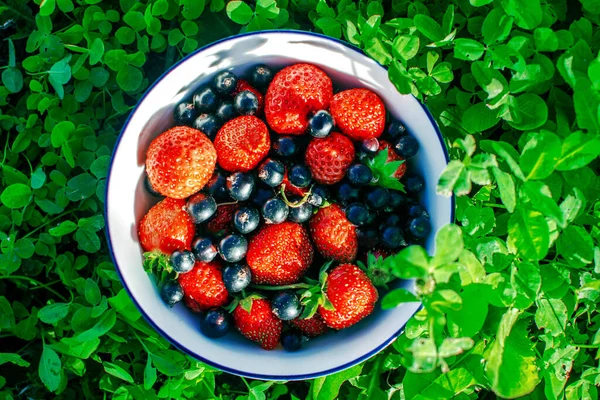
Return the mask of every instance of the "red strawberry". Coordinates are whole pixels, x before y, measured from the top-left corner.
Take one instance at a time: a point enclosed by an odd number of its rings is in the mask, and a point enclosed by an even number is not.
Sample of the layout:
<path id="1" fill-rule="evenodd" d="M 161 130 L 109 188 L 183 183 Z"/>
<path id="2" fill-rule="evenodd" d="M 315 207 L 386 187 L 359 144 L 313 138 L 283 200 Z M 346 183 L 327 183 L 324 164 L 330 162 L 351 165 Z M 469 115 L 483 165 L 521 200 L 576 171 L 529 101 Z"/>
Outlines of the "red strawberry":
<path id="1" fill-rule="evenodd" d="M 255 168 L 259 163 L 267 154 L 270 148 L 270 139 L 268 129 L 262 120 L 254 116 L 239 116 L 229 121 L 223 125 L 215 137 L 214 144 L 216 151 L 218 164 L 224 169 L 231 172 L 247 172 Z"/>
<path id="2" fill-rule="evenodd" d="M 307 188 L 301 188 L 294 185 L 289 181 L 288 174 L 288 168 L 286 167 L 284 175 L 284 178 L 281 184 L 281 185 L 285 185 L 285 193 L 288 195 L 295 195 L 301 197 L 303 197 L 307 192 Z"/>
<path id="3" fill-rule="evenodd" d="M 343 329 L 351 326 L 370 314 L 373 310 L 378 297 L 378 292 L 364 272 L 356 266 L 351 264 L 343 264 L 335 268 L 328 274 L 325 292 L 327 297 L 332 304 L 335 310 L 327 310 L 323 306 L 319 306 L 318 312 L 329 327 L 336 329 Z"/>
<path id="4" fill-rule="evenodd" d="M 259 284 L 284 285 L 297 282 L 313 261 L 313 249 L 307 231 L 302 225 L 291 222 L 284 222 L 279 224 L 265 225 L 255 236 L 250 239 L 246 260 L 252 272 L 252 282 Z"/>
<path id="5" fill-rule="evenodd" d="M 263 349 L 270 350 L 274 349 L 279 342 L 283 326 L 283 322 L 273 314 L 269 301 L 261 298 L 251 300 L 251 307 L 249 312 L 242 307 L 242 303 L 248 299 L 242 300 L 233 311 L 233 315 L 234 323 L 239 332 L 247 338 L 260 344 Z"/>
<path id="6" fill-rule="evenodd" d="M 320 208 L 317 213 L 313 216 L 309 222 L 309 226 L 311 237 L 316 248 L 325 258 L 329 258 L 341 262 L 351 262 L 356 258 L 358 245 L 356 227 L 348 221 L 344 212 L 337 204 L 333 204 L 327 207 Z"/>
<path id="7" fill-rule="evenodd" d="M 325 333 L 328 329 L 327 325 L 326 325 L 321 316 L 318 313 L 310 318 L 304 319 L 296 319 L 289 321 L 291 325 L 297 328 L 304 334 L 310 337 L 314 337 L 319 336 Z"/>
<path id="8" fill-rule="evenodd" d="M 187 308 L 188 307 L 193 313 L 198 313 L 202 312 L 202 310 L 199 306 L 199 305 L 195 300 L 188 296 L 184 296 L 183 301 Z"/>
<path id="9" fill-rule="evenodd" d="M 186 201 L 181 199 L 166 198 L 150 208 L 140 222 L 138 234 L 142 248 L 145 252 L 156 250 L 169 254 L 176 250 L 190 249 L 191 242 L 195 234 L 195 227 L 191 219 L 185 210 Z"/>
<path id="10" fill-rule="evenodd" d="M 386 148 L 388 149 L 388 153 L 387 162 L 397 161 L 401 161 L 405 159 L 395 153 L 392 146 L 388 142 L 384 140 L 379 140 L 379 151 L 383 150 Z M 398 167 L 396 171 L 392 176 L 399 179 L 403 177 L 406 171 L 407 166 L 405 161 Z"/>
<path id="11" fill-rule="evenodd" d="M 241 92 L 245 90 L 247 90 L 255 94 L 258 100 L 258 105 L 259 103 L 258 109 L 256 113 L 258 115 L 260 115 L 263 110 L 263 106 L 264 102 L 263 96 L 259 91 L 249 84 L 246 80 L 240 79 L 238 82 L 236 90 L 234 93 L 234 96 Z"/>
<path id="12" fill-rule="evenodd" d="M 331 185 L 340 181 L 344 176 L 346 171 L 353 161 L 355 156 L 355 150 L 352 141 L 345 136 L 337 132 L 333 132 L 328 136 L 324 138 L 313 138 L 308 145 L 305 155 L 305 162 L 311 171 L 313 177 L 318 183 Z"/>
<path id="13" fill-rule="evenodd" d="M 228 233 L 231 231 L 231 227 L 233 220 L 233 216 L 238 208 L 238 204 L 224 204 L 218 206 L 214 216 L 207 222 L 206 226 L 207 230 L 211 233 L 216 234 L 220 232 L 224 233 Z"/>
<path id="14" fill-rule="evenodd" d="M 301 63 L 286 67 L 275 75 L 267 91 L 265 105 L 265 116 L 270 127 L 276 132 L 282 134 L 304 134 L 308 124 L 308 114 L 314 111 L 327 108 L 333 95 L 332 83 L 330 78 L 320 69 L 314 65 Z"/>
<path id="15" fill-rule="evenodd" d="M 330 105 L 330 111 L 335 123 L 344 134 L 354 140 L 362 140 L 373 137 L 377 138 L 381 135 L 385 127 L 386 113 L 385 107 L 380 97 L 373 92 L 367 89 L 350 89 L 337 93 L 333 98 Z"/>
<path id="16" fill-rule="evenodd" d="M 221 271 L 221 266 L 216 260 L 210 263 L 196 262 L 194 267 L 191 271 L 179 275 L 178 280 L 184 292 L 184 297 L 186 300 L 186 305 L 191 306 L 192 310 L 198 309 L 202 311 L 206 310 L 212 307 L 218 307 L 226 305 L 228 301 L 228 292 L 223 282 Z M 197 307 L 193 307 L 194 301 Z"/>
<path id="17" fill-rule="evenodd" d="M 214 172 L 217 156 L 213 143 L 200 131 L 189 127 L 177 126 L 166 131 L 152 141 L 146 153 L 146 171 L 152 187 L 160 193 L 170 198 L 182 199 L 187 197 L 203 188 Z"/>

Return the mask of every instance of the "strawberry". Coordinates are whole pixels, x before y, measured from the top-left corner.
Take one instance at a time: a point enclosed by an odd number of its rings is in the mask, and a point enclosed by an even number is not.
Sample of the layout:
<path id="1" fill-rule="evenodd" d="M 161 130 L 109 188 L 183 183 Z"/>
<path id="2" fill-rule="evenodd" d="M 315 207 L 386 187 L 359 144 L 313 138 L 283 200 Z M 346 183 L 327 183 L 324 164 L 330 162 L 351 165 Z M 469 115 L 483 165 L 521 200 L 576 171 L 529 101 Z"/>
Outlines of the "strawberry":
<path id="1" fill-rule="evenodd" d="M 270 127 L 276 132 L 282 134 L 292 134 L 299 135 L 304 133 L 308 125 L 308 115 L 312 112 L 327 108 L 333 95 L 332 83 L 330 78 L 319 68 L 310 64 L 299 63 L 286 67 L 276 74 L 268 88 L 265 103 L 265 116 Z"/>
<path id="2" fill-rule="evenodd" d="M 217 155 L 212 142 L 201 131 L 185 126 L 177 126 L 164 132 L 152 141 L 146 153 L 146 170 L 151 186 L 160 193 L 165 196 L 177 199 L 183 199 L 202 189 L 212 176 L 216 165 Z"/>
<path id="3" fill-rule="evenodd" d="M 264 101 L 263 96 L 259 91 L 249 84 L 246 80 L 240 79 L 239 78 L 236 90 L 234 93 L 234 96 L 241 92 L 245 90 L 247 90 L 255 94 L 258 100 L 258 105 L 259 103 L 258 109 L 256 113 L 258 115 L 260 115 L 263 110 Z"/>
<path id="4" fill-rule="evenodd" d="M 279 224 L 265 225 L 255 236 L 250 239 L 246 260 L 252 272 L 252 281 L 257 284 L 285 285 L 297 282 L 313 261 L 313 249 L 307 231 L 302 225 L 291 222 L 284 222 Z"/>
<path id="5" fill-rule="evenodd" d="M 384 140 L 379 140 L 379 152 L 387 148 L 388 152 L 387 162 L 398 161 L 402 161 L 405 159 L 398 155 L 397 155 L 392 146 L 388 142 Z M 406 161 L 399 166 L 394 174 L 392 174 L 393 177 L 399 179 L 403 177 L 406 171 L 407 166 Z"/>
<path id="6" fill-rule="evenodd" d="M 299 319 L 299 318 L 289 321 L 291 325 L 300 330 L 305 335 L 310 337 L 314 337 L 319 336 L 323 334 L 329 329 L 319 314 L 316 314 L 310 318 L 303 319 Z"/>
<path id="7" fill-rule="evenodd" d="M 255 168 L 267 154 L 270 148 L 270 139 L 268 129 L 262 120 L 254 116 L 239 116 L 229 121 L 223 125 L 215 137 L 214 144 L 216 151 L 218 164 L 224 169 L 231 172 L 247 172 Z"/>
<path id="8" fill-rule="evenodd" d="M 330 206 L 319 209 L 309 222 L 309 226 L 311 237 L 316 248 L 323 257 L 332 259 L 341 262 L 350 262 L 354 260 L 357 254 L 358 242 L 356 228 L 347 218 L 343 210 L 336 204 L 331 204 Z"/>
<path id="9" fill-rule="evenodd" d="M 350 89 L 337 93 L 333 98 L 330 105 L 330 111 L 336 125 L 343 133 L 352 139 L 357 141 L 380 136 L 384 130 L 386 117 L 386 112 L 385 107 L 380 97 L 373 92 L 367 89 Z"/>
<path id="10" fill-rule="evenodd" d="M 241 300 L 233 312 L 234 323 L 239 332 L 247 338 L 260 344 L 261 347 L 266 350 L 271 350 L 275 348 L 279 342 L 283 326 L 283 322 L 273 314 L 269 301 L 263 298 L 245 299 Z M 245 307 L 243 303 L 249 300 L 251 305 Z"/>
<path id="11" fill-rule="evenodd" d="M 140 221 L 138 233 L 140 242 L 143 250 L 147 252 L 157 250 L 169 254 L 176 250 L 189 250 L 195 233 L 195 227 L 191 219 L 185 210 L 186 201 L 181 199 L 166 198 L 153 206 Z"/>
<path id="12" fill-rule="evenodd" d="M 342 264 L 333 269 L 327 276 L 325 293 L 335 310 L 329 310 L 320 305 L 318 311 L 328 327 L 336 329 L 343 329 L 352 326 L 371 313 L 378 298 L 378 292 L 364 272 L 356 266 L 351 264 Z"/>
<path id="13" fill-rule="evenodd" d="M 293 195 L 297 196 L 302 197 L 307 193 L 307 188 L 301 188 L 294 185 L 289 181 L 288 174 L 288 169 L 287 166 L 284 173 L 284 177 L 282 183 L 280 184 L 281 186 L 285 185 L 285 193 L 288 195 Z"/>
<path id="14" fill-rule="evenodd" d="M 308 145 L 305 155 L 305 162 L 309 168 L 315 181 L 322 184 L 326 184 L 330 185 L 339 182 L 344 176 L 346 171 L 353 161 L 355 156 L 355 150 L 352 141 L 345 136 L 337 132 L 333 132 L 328 136 L 324 138 L 313 138 Z"/>
<path id="15" fill-rule="evenodd" d="M 214 234 L 223 233 L 228 234 L 231 230 L 233 220 L 233 216 L 239 207 L 238 204 L 223 204 L 218 206 L 214 216 L 207 222 L 206 227 L 207 231 Z"/>
<path id="16" fill-rule="evenodd" d="M 218 307 L 226 305 L 228 301 L 228 292 L 223 282 L 221 271 L 221 266 L 216 260 L 210 263 L 196 262 L 193 269 L 189 272 L 179 275 L 178 280 L 184 292 L 184 297 L 186 305 L 191 306 L 192 310 L 198 309 L 202 311 L 206 310 L 212 307 Z M 197 307 L 194 307 L 194 302 Z"/>
<path id="17" fill-rule="evenodd" d="M 200 308 L 198 303 L 192 298 L 184 295 L 183 302 L 191 311 L 195 313 L 199 313 L 203 310 Z"/>

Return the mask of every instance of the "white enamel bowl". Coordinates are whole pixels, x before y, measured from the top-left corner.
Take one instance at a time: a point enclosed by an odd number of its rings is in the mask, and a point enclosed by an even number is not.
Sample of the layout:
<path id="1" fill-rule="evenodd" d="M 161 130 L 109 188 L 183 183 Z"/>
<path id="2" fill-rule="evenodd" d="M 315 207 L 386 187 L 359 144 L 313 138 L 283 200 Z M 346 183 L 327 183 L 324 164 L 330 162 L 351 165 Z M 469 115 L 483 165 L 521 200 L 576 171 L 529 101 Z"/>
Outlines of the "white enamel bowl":
<path id="1" fill-rule="evenodd" d="M 420 142 L 420 151 L 408 167 L 424 176 L 425 184 L 422 201 L 431 214 L 433 232 L 427 243 L 428 252 L 433 252 L 434 233 L 453 218 L 454 200 L 435 195 L 435 183 L 449 160 L 440 132 L 426 108 L 412 96 L 399 94 L 388 79 L 387 70 L 355 48 L 333 39 L 311 33 L 290 31 L 269 31 L 235 36 L 210 45 L 190 55 L 168 71 L 150 87 L 124 126 L 113 154 L 108 179 L 106 198 L 107 235 L 113 259 L 124 286 L 145 318 L 158 332 L 183 351 L 215 367 L 234 374 L 261 379 L 280 380 L 301 380 L 327 375 L 352 366 L 372 356 L 386 347 L 401 333 L 406 322 L 418 310 L 419 304 L 410 303 L 388 311 L 377 309 L 370 316 L 351 328 L 311 340 L 300 351 L 292 353 L 279 349 L 268 352 L 234 332 L 218 340 L 207 339 L 199 331 L 198 317 L 180 304 L 170 310 L 162 300 L 155 286 L 142 267 L 142 253 L 137 234 L 137 223 L 155 201 L 145 192 L 143 184 L 145 152 L 152 139 L 173 125 L 174 106 L 222 69 L 229 69 L 240 75 L 257 63 L 265 63 L 276 69 L 296 62 L 307 62 L 319 66 L 341 87 L 366 87 L 379 94 L 392 115 L 400 120 Z M 407 281 L 396 284 L 412 289 L 414 282 Z"/>

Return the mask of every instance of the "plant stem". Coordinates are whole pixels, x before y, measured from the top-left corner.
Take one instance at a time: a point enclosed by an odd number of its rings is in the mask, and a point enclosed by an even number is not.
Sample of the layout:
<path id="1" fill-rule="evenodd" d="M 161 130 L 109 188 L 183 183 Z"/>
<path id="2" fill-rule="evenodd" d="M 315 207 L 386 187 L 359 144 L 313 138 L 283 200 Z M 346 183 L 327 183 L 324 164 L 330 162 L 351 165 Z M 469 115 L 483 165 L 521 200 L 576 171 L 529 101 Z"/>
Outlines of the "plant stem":
<path id="1" fill-rule="evenodd" d="M 307 284 L 300 283 L 298 284 L 294 284 L 278 286 L 258 285 L 254 285 L 250 286 L 254 289 L 265 290 L 273 290 L 271 291 L 290 289 L 300 289 L 304 288 L 307 289 L 311 287 L 311 285 Z"/>
<path id="2" fill-rule="evenodd" d="M 573 345 L 581 348 L 596 349 L 598 349 L 600 346 L 600 345 L 595 345 L 579 344 L 575 344 Z"/>
<path id="3" fill-rule="evenodd" d="M 44 288 L 52 293 L 58 297 L 65 302 L 69 302 L 68 301 L 65 297 L 55 290 L 51 288 L 47 285 L 35 279 L 25 276 L 8 275 L 6 276 L 0 276 L 0 280 L 5 279 L 24 280 Z"/>

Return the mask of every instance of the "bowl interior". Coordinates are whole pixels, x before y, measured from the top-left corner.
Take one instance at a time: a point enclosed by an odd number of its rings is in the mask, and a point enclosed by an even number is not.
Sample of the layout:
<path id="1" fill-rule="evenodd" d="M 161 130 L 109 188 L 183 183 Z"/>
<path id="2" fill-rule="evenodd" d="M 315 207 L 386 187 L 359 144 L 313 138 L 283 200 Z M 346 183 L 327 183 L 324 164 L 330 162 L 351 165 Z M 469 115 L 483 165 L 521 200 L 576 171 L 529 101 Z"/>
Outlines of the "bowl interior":
<path id="1" fill-rule="evenodd" d="M 296 62 L 308 62 L 321 67 L 341 88 L 366 87 L 379 94 L 394 117 L 400 119 L 420 143 L 420 151 L 408 167 L 425 178 L 425 188 L 421 200 L 431 214 L 432 234 L 426 244 L 429 253 L 433 251 L 434 233 L 451 219 L 452 200 L 435 194 L 436 181 L 447 163 L 445 149 L 434 122 L 420 103 L 412 96 L 400 95 L 389 81 L 385 69 L 358 51 L 334 40 L 313 34 L 294 32 L 263 32 L 230 38 L 200 50 L 182 61 L 155 83 L 141 101 L 125 126 L 114 153 L 108 179 L 106 207 L 108 236 L 116 266 L 126 288 L 145 317 L 160 333 L 181 349 L 212 365 L 230 372 L 251 377 L 269 379 L 304 379 L 332 373 L 362 361 L 391 343 L 418 307 L 417 303 L 406 304 L 392 310 L 384 311 L 377 308 L 372 315 L 351 328 L 311 340 L 299 352 L 291 353 L 282 350 L 266 351 L 234 332 L 218 340 L 207 339 L 199 331 L 198 316 L 180 304 L 170 310 L 160 298 L 155 284 L 142 268 L 142 254 L 137 235 L 138 222 L 155 201 L 143 187 L 145 152 L 152 139 L 173 125 L 173 108 L 222 69 L 229 69 L 242 76 L 255 63 L 264 63 L 276 69 Z M 412 289 L 413 281 L 403 281 L 394 286 Z"/>

